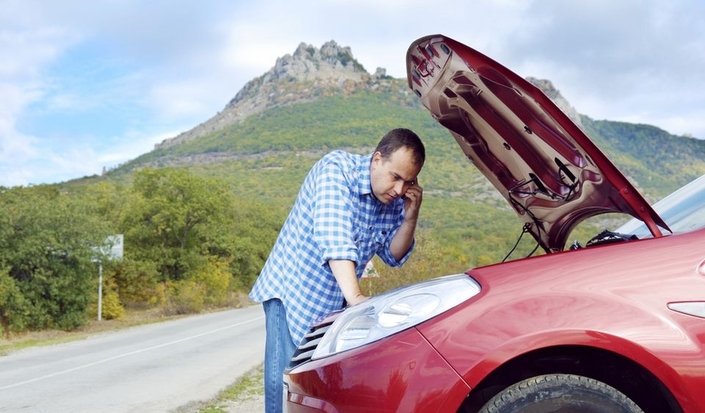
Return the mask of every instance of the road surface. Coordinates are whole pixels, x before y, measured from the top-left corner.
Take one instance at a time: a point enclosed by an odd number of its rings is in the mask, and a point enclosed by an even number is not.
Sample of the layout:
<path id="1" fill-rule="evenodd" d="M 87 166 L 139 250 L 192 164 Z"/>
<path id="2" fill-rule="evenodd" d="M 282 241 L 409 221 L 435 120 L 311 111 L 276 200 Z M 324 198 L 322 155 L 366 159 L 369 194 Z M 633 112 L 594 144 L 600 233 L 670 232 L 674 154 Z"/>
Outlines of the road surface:
<path id="1" fill-rule="evenodd" d="M 169 412 L 194 402 L 209 400 L 234 382 L 243 374 L 262 363 L 264 352 L 264 317 L 261 305 L 189 317 L 177 320 L 147 325 L 96 335 L 84 340 L 58 345 L 25 349 L 0 358 L 0 412 L 47 413 L 75 413 L 86 412 L 119 413 Z"/>

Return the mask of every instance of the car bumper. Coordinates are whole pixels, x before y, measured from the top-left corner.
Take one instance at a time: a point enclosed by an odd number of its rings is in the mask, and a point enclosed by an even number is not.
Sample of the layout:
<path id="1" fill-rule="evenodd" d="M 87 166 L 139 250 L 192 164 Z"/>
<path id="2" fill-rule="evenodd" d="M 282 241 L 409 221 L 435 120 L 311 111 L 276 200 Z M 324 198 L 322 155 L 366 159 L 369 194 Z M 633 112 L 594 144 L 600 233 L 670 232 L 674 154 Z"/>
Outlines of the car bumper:
<path id="1" fill-rule="evenodd" d="M 416 329 L 413 328 L 374 343 L 322 359 L 309 361 L 285 373 L 285 387 L 286 409 L 287 413 L 348 413 L 364 411 L 377 413 L 392 412 L 455 412 L 470 391 L 467 385 Z"/>

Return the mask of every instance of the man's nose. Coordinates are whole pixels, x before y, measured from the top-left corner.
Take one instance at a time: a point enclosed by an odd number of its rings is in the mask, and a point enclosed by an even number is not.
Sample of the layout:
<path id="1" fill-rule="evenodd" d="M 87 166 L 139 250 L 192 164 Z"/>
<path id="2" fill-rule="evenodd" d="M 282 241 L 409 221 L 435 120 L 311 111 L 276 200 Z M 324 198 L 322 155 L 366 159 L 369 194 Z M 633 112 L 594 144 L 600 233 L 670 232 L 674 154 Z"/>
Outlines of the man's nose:
<path id="1" fill-rule="evenodd" d="M 402 181 L 395 183 L 394 189 L 397 195 L 402 196 L 405 194 L 406 190 L 406 183 Z"/>

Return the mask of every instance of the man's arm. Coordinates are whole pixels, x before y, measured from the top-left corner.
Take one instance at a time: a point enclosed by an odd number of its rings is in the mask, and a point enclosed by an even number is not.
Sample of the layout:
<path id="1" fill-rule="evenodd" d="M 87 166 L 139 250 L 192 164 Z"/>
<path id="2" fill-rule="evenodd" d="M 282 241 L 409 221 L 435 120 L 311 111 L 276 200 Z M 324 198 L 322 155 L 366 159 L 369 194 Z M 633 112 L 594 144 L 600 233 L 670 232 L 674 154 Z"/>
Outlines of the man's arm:
<path id="1" fill-rule="evenodd" d="M 343 293 L 345 299 L 349 305 L 354 305 L 367 299 L 367 297 L 362 294 L 356 274 L 356 267 L 354 262 L 349 260 L 329 260 L 328 263 L 337 282 Z"/>

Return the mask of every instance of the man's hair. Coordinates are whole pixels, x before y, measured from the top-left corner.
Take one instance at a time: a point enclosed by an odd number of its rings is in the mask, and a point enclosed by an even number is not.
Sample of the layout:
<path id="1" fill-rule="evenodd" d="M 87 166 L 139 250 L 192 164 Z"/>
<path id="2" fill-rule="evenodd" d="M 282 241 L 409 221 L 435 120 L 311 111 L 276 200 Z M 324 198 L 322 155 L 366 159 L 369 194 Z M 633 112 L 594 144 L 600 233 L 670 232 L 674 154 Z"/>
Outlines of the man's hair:
<path id="1" fill-rule="evenodd" d="M 416 133 L 408 129 L 403 128 L 391 129 L 387 134 L 385 134 L 376 147 L 375 152 L 380 152 L 383 158 L 387 158 L 398 149 L 403 148 L 407 148 L 411 150 L 414 156 L 413 160 L 415 165 L 422 167 L 425 161 L 425 147 Z"/>

